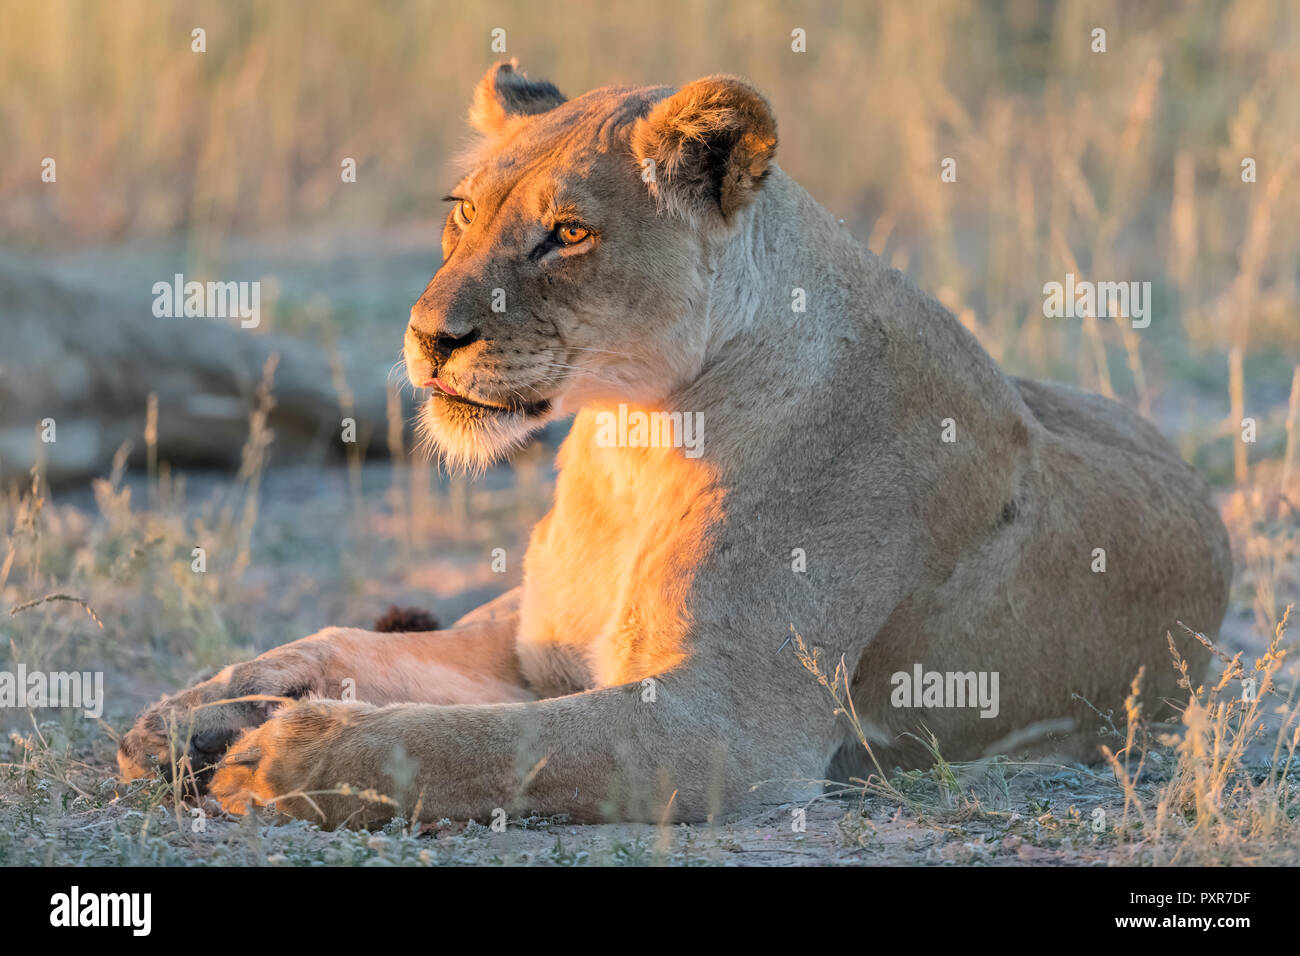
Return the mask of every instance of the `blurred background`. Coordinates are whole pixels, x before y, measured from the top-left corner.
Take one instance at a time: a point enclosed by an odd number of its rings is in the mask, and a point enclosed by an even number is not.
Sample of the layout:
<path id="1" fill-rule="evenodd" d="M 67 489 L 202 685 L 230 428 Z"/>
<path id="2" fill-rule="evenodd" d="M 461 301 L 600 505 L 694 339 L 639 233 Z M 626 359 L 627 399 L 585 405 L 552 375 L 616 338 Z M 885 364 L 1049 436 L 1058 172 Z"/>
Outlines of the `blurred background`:
<path id="1" fill-rule="evenodd" d="M 879 254 L 940 297 L 1010 371 L 1076 381 L 1158 415 L 1217 480 L 1243 479 L 1242 461 L 1278 453 L 1284 430 L 1262 427 L 1255 448 L 1235 449 L 1232 437 L 1246 412 L 1280 426 L 1300 338 L 1297 296 L 1300 112 L 1300 9 L 1286 0 L 1160 4 L 1047 2 L 883 4 L 681 2 L 629 5 L 577 1 L 539 7 L 521 3 L 201 2 L 197 1 L 0 3 L 6 28 L 0 39 L 0 239 L 6 308 L 48 312 L 48 277 L 74 290 L 86 318 L 60 334 L 63 354 L 84 337 L 111 339 L 109 319 L 152 303 L 151 284 L 182 272 L 188 280 L 262 280 L 262 322 L 251 336 L 283 336 L 317 347 L 333 369 L 329 391 L 350 390 L 361 404 L 368 446 L 386 431 L 382 383 L 398 352 L 405 314 L 436 266 L 448 158 L 466 139 L 464 116 L 473 84 L 493 61 L 510 56 L 572 96 L 601 85 L 679 84 L 712 71 L 745 74 L 769 94 L 781 125 L 780 163 Z M 1065 275 L 1153 282 L 1153 325 L 1127 336 L 1119 325 L 1043 319 L 1041 286 Z M 4 360 L 9 405 L 43 387 L 86 399 L 31 342 Z M 143 433 L 147 408 L 136 402 L 127 431 L 96 422 L 105 440 L 52 457 L 52 471 L 83 475 L 104 468 L 123 439 Z M 0 474 L 24 474 L 33 455 L 30 424 L 4 415 Z M 312 354 L 283 358 L 279 376 L 314 404 Z M 167 435 L 168 387 L 162 382 L 161 443 L 199 459 L 212 452 Z M 200 323 L 175 320 L 148 334 L 191 336 Z M 244 368 L 237 391 L 250 399 L 260 375 Z M 956 159 L 957 182 L 940 183 L 940 162 Z M 106 383 L 135 399 L 145 380 Z M 57 161 L 57 182 L 41 181 L 45 158 Z M 1254 159 L 1256 182 L 1242 182 L 1242 159 Z M 1095 28 L 1105 29 L 1106 53 L 1092 53 Z M 342 182 L 343 160 L 355 160 L 356 182 Z M 203 29 L 206 53 L 192 52 L 193 29 Z M 793 30 L 804 30 L 806 52 L 792 52 Z"/>
<path id="2" fill-rule="evenodd" d="M 475 83 L 492 62 L 510 57 L 572 96 L 601 85 L 681 84 L 706 73 L 741 73 L 769 94 L 780 125 L 779 163 L 878 254 L 939 297 L 1010 372 L 1076 382 L 1148 413 L 1216 486 L 1239 556 L 1233 627 L 1266 635 L 1299 589 L 1296 506 L 1300 248 L 1300 7 L 1291 0 L 1148 4 L 1022 0 L 1001 3 L 609 2 L 241 2 L 2 0 L 0 10 L 0 525 L 0 637 L 15 661 L 107 666 L 121 715 L 190 673 L 334 623 L 365 624 L 392 601 L 429 606 L 448 619 L 517 580 L 527 527 L 547 508 L 555 432 L 479 482 L 448 478 L 410 452 L 410 396 L 391 375 L 408 310 L 437 267 L 449 158 L 466 140 L 465 112 Z M 1043 318 L 1043 284 L 1077 278 L 1151 282 L 1154 301 L 1149 329 L 1114 321 Z M 187 280 L 260 281 L 261 321 L 255 330 L 214 319 L 154 318 L 152 285 L 181 273 Z M 504 576 L 489 569 L 495 547 L 509 555 Z M 343 418 L 356 420 L 357 442 L 340 440 Z M 956 160 L 956 182 L 940 181 L 944 159 Z"/>

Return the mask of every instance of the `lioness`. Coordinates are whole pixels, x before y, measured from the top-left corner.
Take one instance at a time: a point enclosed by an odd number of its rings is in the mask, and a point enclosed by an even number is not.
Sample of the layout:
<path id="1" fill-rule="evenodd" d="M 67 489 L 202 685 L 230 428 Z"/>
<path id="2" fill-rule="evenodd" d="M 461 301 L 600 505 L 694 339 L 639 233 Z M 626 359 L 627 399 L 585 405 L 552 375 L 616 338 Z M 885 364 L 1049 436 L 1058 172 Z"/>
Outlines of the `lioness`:
<path id="1" fill-rule="evenodd" d="M 500 807 L 596 819 L 698 819 L 764 802 L 803 799 L 865 767 L 867 753 L 797 654 L 800 634 L 828 673 L 844 661 L 857 717 L 883 767 L 923 762 L 922 726 L 952 760 L 1034 748 L 1086 760 L 1097 758 L 1096 711 L 1119 707 L 1140 667 L 1147 707 L 1181 698 L 1165 637 L 1172 630 L 1199 681 L 1208 656 L 1175 622 L 1214 634 L 1224 614 L 1232 565 L 1224 528 L 1204 485 L 1149 423 L 1112 401 L 1062 386 L 1009 378 L 948 312 L 860 244 L 773 162 L 778 135 L 768 101 L 743 80 L 712 75 L 675 90 L 604 88 L 567 102 L 557 89 L 500 63 L 478 85 L 470 116 L 483 141 L 450 198 L 441 266 L 411 311 L 404 351 L 411 382 L 431 391 L 421 425 L 451 464 L 478 468 L 506 453 L 549 420 L 577 414 L 561 450 L 554 507 L 532 532 L 522 585 L 441 631 L 383 634 L 334 627 L 276 649 L 150 707 L 122 741 L 118 760 L 127 778 L 173 767 L 169 734 L 178 728 L 186 762 L 230 812 L 262 804 L 327 825 L 375 825 L 390 817 L 484 819 Z M 699 448 L 608 436 L 609 415 L 674 412 L 698 425 Z M 350 680 L 360 701 L 338 700 Z"/>

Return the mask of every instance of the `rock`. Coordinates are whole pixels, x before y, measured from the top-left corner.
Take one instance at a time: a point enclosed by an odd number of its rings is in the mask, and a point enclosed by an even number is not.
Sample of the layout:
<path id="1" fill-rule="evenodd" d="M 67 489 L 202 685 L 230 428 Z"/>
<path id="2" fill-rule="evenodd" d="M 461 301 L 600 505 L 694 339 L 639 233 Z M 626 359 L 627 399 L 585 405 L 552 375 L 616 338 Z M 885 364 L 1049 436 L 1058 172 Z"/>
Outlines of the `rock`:
<path id="1" fill-rule="evenodd" d="M 274 434 L 271 457 L 302 463 L 342 454 L 342 405 L 329 359 L 314 345 L 241 327 L 238 319 L 156 318 L 147 297 L 132 300 L 60 279 L 4 257 L 0 263 L 0 486 L 26 482 L 31 465 L 40 458 L 51 483 L 67 482 L 106 472 L 121 444 L 131 442 L 131 463 L 142 464 L 146 456 L 145 428 L 149 394 L 157 394 L 157 450 L 159 459 L 176 465 L 237 466 L 267 359 L 276 355 L 270 427 Z M 358 443 L 364 453 L 386 451 L 387 385 L 369 370 L 346 370 Z"/>

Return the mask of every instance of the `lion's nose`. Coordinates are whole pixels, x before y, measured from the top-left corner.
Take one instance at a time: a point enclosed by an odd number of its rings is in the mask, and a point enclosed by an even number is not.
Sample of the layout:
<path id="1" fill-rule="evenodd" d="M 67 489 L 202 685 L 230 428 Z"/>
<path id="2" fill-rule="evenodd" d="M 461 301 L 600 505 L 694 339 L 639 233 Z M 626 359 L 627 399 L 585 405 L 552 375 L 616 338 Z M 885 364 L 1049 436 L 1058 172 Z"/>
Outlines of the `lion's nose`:
<path id="1" fill-rule="evenodd" d="M 424 332 L 411 325 L 411 332 L 421 351 L 434 365 L 440 365 L 450 359 L 454 352 L 479 340 L 480 332 L 475 328 L 463 334 L 458 335 L 442 330 L 432 333 Z"/>
<path id="2" fill-rule="evenodd" d="M 410 312 L 409 329 L 424 356 L 438 366 L 449 359 L 456 350 L 476 342 L 480 338 L 479 322 L 475 319 L 476 311 L 473 290 L 459 284 L 444 280 L 440 274 L 435 276 Z"/>

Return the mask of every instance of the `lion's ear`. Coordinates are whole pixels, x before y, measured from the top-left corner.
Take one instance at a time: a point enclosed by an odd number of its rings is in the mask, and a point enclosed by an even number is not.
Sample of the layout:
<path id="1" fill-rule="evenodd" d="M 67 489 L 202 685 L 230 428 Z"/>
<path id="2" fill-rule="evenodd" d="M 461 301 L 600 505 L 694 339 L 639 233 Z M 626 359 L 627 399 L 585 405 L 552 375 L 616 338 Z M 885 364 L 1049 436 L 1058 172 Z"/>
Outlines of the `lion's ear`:
<path id="1" fill-rule="evenodd" d="M 768 102 L 755 88 L 735 77 L 713 76 L 697 80 L 656 104 L 636 125 L 631 136 L 632 148 L 652 191 L 661 202 L 690 218 L 711 207 L 718 210 L 727 219 L 749 202 L 761 184 L 774 155 L 777 142 L 776 123 Z"/>
<path id="2" fill-rule="evenodd" d="M 567 100 L 552 83 L 531 81 L 517 69 L 519 63 L 513 59 L 508 62 L 497 63 L 489 69 L 477 86 L 469 114 L 470 124 L 480 132 L 490 135 L 497 133 L 511 117 L 541 114 L 562 104 Z"/>

